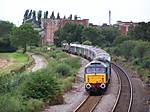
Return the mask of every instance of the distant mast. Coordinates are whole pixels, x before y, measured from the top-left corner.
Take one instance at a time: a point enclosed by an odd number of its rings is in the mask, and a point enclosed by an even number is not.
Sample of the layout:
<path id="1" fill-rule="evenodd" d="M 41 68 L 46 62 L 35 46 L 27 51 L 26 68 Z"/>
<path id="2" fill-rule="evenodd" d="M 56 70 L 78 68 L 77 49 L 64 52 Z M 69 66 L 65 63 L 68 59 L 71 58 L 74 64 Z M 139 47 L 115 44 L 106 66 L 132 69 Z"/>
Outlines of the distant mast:
<path id="1" fill-rule="evenodd" d="M 109 25 L 111 25 L 111 11 L 109 9 Z"/>

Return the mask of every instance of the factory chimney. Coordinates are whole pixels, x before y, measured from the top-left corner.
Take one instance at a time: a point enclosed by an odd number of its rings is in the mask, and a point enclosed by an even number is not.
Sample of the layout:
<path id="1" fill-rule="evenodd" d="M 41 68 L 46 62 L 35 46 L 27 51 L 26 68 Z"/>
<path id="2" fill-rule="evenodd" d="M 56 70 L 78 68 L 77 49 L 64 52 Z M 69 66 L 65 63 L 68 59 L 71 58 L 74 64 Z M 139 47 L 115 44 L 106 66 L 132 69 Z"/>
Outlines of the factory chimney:
<path id="1" fill-rule="evenodd" d="M 109 9 L 109 25 L 111 25 L 111 11 Z"/>

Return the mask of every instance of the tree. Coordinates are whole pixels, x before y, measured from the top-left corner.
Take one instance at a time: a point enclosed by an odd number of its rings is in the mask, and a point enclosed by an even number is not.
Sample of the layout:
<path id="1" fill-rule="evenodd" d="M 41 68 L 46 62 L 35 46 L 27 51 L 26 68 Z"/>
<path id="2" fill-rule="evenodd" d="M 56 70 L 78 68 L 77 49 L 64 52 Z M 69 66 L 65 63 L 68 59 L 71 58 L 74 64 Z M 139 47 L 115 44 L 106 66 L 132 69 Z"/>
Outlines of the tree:
<path id="1" fill-rule="evenodd" d="M 148 42 L 142 41 L 140 40 L 135 42 L 137 42 L 137 44 L 133 50 L 132 51 L 134 58 L 139 58 L 139 61 L 142 62 L 144 57 L 149 57 L 150 55 L 150 49 L 149 51 L 150 47 L 150 43 Z"/>
<path id="2" fill-rule="evenodd" d="M 31 9 L 28 15 L 27 19 L 30 19 L 32 15 L 32 11 Z"/>
<path id="3" fill-rule="evenodd" d="M 82 40 L 83 42 L 88 40 L 89 41 L 94 45 L 99 45 L 102 41 L 101 41 L 97 39 L 101 39 L 99 31 L 100 30 L 95 28 L 89 27 L 88 27 L 84 29 L 82 33 L 82 37 L 83 39 Z M 104 42 L 105 41 L 103 41 L 103 42 Z"/>
<path id="4" fill-rule="evenodd" d="M 150 33 L 150 22 L 146 23 L 145 22 L 141 22 L 137 24 L 138 25 L 132 26 L 131 27 L 130 26 L 128 35 L 131 39 L 138 40 L 136 39 L 146 40 L 150 41 L 150 35 L 149 37 Z"/>
<path id="5" fill-rule="evenodd" d="M 100 29 L 101 31 L 102 36 L 103 34 L 104 40 L 105 43 L 104 43 L 106 47 L 108 47 L 112 46 L 112 44 L 116 37 L 120 35 L 120 34 L 117 28 L 113 27 L 103 27 Z"/>
<path id="6" fill-rule="evenodd" d="M 57 15 L 57 19 L 60 19 L 60 16 L 58 12 Z"/>
<path id="7" fill-rule="evenodd" d="M 0 21 L 0 51 L 3 52 L 10 51 L 14 51 L 15 49 L 10 45 L 10 41 L 9 36 L 11 30 L 14 26 L 14 24 L 7 21 Z"/>
<path id="8" fill-rule="evenodd" d="M 55 19 L 54 12 L 55 11 L 53 11 L 50 17 L 50 19 L 54 19 L 53 20 Z"/>
<path id="9" fill-rule="evenodd" d="M 14 24 L 7 21 L 0 21 L 0 37 L 5 36 L 3 35 L 8 35 L 13 27 L 14 27 Z"/>
<path id="10" fill-rule="evenodd" d="M 81 43 L 82 39 L 82 31 L 84 28 L 84 26 L 80 24 L 74 23 L 66 23 L 64 26 L 57 31 L 56 30 L 55 35 L 57 39 L 55 40 L 59 40 L 59 42 L 66 40 L 66 41 L 70 43 L 73 42 L 77 42 L 77 41 Z M 56 41 L 55 43 L 57 43 Z"/>
<path id="11" fill-rule="evenodd" d="M 34 9 L 32 16 L 33 19 L 36 20 L 36 11 Z"/>
<path id="12" fill-rule="evenodd" d="M 63 19 L 66 19 L 66 16 L 64 16 Z"/>
<path id="13" fill-rule="evenodd" d="M 13 28 L 12 32 L 11 33 L 11 44 L 16 47 L 18 47 L 16 48 L 20 47 L 24 48 L 23 54 L 24 52 L 25 54 L 27 45 L 37 45 L 39 41 L 39 36 L 38 32 L 34 30 L 32 26 L 29 24 L 24 24 L 19 27 L 17 27 Z"/>
<path id="14" fill-rule="evenodd" d="M 42 12 L 40 9 L 38 12 L 38 20 L 39 26 L 41 26 L 41 22 Z"/>
<path id="15" fill-rule="evenodd" d="M 74 20 L 77 20 L 78 19 L 77 15 L 74 15 Z"/>
<path id="16" fill-rule="evenodd" d="M 25 12 L 24 17 L 24 21 L 28 19 L 29 10 L 27 9 Z"/>
<path id="17" fill-rule="evenodd" d="M 70 20 L 72 20 L 72 14 L 69 14 L 71 15 L 67 18 Z"/>
<path id="18" fill-rule="evenodd" d="M 49 18 L 48 17 L 48 11 L 46 11 L 45 14 L 45 19 Z"/>
<path id="19" fill-rule="evenodd" d="M 44 12 L 44 19 L 47 19 L 48 17 L 48 11 Z"/>

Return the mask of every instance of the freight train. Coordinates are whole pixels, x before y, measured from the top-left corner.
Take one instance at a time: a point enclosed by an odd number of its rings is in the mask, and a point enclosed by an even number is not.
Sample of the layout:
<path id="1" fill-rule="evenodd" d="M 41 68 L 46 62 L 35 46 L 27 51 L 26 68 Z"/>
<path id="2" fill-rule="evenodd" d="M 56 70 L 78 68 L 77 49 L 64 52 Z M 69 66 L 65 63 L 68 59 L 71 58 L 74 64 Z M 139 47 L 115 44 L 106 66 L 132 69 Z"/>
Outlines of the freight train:
<path id="1" fill-rule="evenodd" d="M 79 44 L 73 44 L 63 43 L 62 48 L 64 51 L 81 56 L 85 58 L 86 58 L 91 61 L 91 62 L 86 65 L 84 70 L 84 74 L 85 90 L 90 93 L 90 92 L 97 91 L 106 91 L 108 85 L 111 79 L 111 58 L 109 54 L 105 51 L 97 47 L 85 45 Z"/>

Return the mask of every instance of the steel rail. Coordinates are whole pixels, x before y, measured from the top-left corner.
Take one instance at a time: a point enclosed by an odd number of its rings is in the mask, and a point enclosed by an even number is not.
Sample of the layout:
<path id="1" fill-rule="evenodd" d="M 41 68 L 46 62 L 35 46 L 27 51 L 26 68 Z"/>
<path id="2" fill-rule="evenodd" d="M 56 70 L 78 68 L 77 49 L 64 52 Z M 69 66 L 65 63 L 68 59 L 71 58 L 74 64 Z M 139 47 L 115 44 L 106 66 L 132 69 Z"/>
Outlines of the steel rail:
<path id="1" fill-rule="evenodd" d="M 127 73 L 119 66 L 113 63 L 111 64 L 116 67 L 122 72 L 124 72 L 122 73 L 126 76 L 129 83 L 130 91 L 130 99 L 128 108 L 127 112 L 130 112 L 133 100 L 133 89 L 131 81 Z M 118 104 L 119 100 L 121 96 L 120 97 L 122 89 L 123 88 L 119 88 L 119 90 L 116 101 L 111 112 L 115 112 L 115 110 Z M 120 74 L 116 73 L 118 75 L 118 77 L 121 77 L 119 75 Z M 116 72 L 118 72 L 118 69 L 117 71 L 114 67 L 114 70 L 116 70 Z M 121 78 L 118 79 L 120 80 Z M 122 83 L 121 84 L 122 86 Z"/>
<path id="2" fill-rule="evenodd" d="M 96 107 L 101 99 L 103 97 L 101 96 L 88 96 L 75 110 L 72 112 L 93 112 Z"/>

